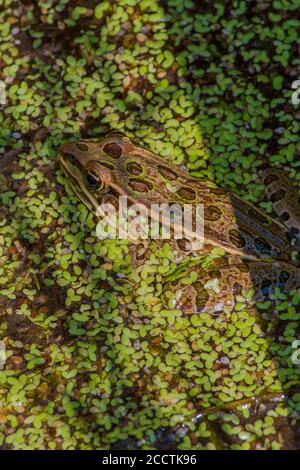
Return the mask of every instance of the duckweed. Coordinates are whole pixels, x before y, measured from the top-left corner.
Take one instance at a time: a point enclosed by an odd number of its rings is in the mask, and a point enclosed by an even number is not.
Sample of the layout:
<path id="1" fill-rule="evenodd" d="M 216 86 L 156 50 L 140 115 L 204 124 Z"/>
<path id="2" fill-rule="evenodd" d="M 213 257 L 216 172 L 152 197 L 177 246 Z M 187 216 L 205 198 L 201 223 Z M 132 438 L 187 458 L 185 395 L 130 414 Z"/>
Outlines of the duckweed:
<path id="1" fill-rule="evenodd" d="M 299 335 L 299 289 L 285 295 L 277 289 L 268 298 L 250 307 L 254 292 L 239 293 L 235 305 L 213 315 L 207 312 L 186 312 L 178 306 L 174 285 L 182 290 L 199 282 L 195 266 L 200 263 L 205 270 L 225 253 L 217 248 L 201 259 L 178 260 L 169 244 L 150 244 L 142 268 L 133 269 L 132 248 L 124 240 L 99 240 L 95 234 L 96 220 L 70 190 L 57 163 L 57 148 L 61 143 L 81 138 L 94 139 L 111 130 L 120 130 L 197 177 L 207 177 L 219 186 L 227 187 L 271 213 L 272 205 L 264 200 L 264 188 L 257 176 L 264 164 L 287 167 L 298 185 L 299 124 L 297 107 L 291 105 L 292 83 L 299 65 L 297 54 L 298 0 L 252 5 L 234 0 L 229 10 L 220 3 L 188 1 L 126 0 L 87 2 L 83 6 L 72 0 L 36 2 L 5 0 L 0 14 L 2 77 L 6 85 L 7 103 L 0 108 L 0 153 L 2 218 L 0 222 L 1 336 L 6 346 L 6 364 L 1 366 L 0 447 L 16 449 L 259 449 L 297 448 L 300 409 L 299 388 L 300 369 L 291 362 L 292 343 Z M 221 290 L 217 277 L 204 287 L 217 293 Z"/>

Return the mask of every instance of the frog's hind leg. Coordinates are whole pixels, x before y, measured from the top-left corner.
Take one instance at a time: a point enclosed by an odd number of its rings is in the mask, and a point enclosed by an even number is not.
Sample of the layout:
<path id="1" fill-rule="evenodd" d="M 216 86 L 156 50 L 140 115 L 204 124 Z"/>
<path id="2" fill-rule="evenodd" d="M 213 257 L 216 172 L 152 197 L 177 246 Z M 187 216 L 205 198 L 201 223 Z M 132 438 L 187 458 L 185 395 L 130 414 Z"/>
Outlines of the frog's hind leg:
<path id="1" fill-rule="evenodd" d="M 249 262 L 248 264 L 250 269 L 252 281 L 252 285 L 255 292 L 255 301 L 262 301 L 266 300 L 275 294 L 277 287 L 282 293 L 287 293 L 292 290 L 300 288 L 300 270 L 296 267 L 288 263 L 282 262 L 271 262 L 269 263 L 260 261 L 258 262 Z"/>
<path id="2" fill-rule="evenodd" d="M 268 198 L 273 204 L 274 210 L 281 220 L 289 230 L 292 235 L 300 241 L 300 210 L 299 193 L 296 187 L 292 183 L 290 179 L 284 170 L 277 168 L 268 168 L 262 172 L 262 178 L 266 188 L 266 193 Z"/>
<path id="3" fill-rule="evenodd" d="M 238 302 L 247 302 L 248 306 L 255 307 L 256 303 L 271 299 L 278 287 L 284 293 L 300 287 L 300 270 L 294 266 L 284 262 L 251 261 L 232 255 L 228 255 L 213 261 L 208 268 L 200 264 L 187 267 L 185 274 L 193 272 L 196 278 L 193 282 L 186 283 L 185 276 L 166 283 L 166 291 L 171 290 L 175 295 L 175 305 L 186 314 L 192 314 L 206 312 L 214 315 L 218 315 L 225 310 L 232 311 Z"/>

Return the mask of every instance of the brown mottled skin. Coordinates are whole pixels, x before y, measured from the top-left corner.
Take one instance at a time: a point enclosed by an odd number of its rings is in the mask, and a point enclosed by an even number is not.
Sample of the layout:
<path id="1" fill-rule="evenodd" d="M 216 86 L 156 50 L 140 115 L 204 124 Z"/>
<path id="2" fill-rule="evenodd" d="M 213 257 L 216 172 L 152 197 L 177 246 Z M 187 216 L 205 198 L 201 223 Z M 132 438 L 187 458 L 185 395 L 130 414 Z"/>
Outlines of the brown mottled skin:
<path id="1" fill-rule="evenodd" d="M 265 171 L 263 177 L 267 193 L 274 205 L 274 209 L 281 217 L 282 222 L 273 219 L 250 203 L 243 200 L 229 190 L 217 188 L 211 181 L 192 177 L 150 151 L 135 145 L 127 136 L 116 133 L 96 142 L 84 141 L 68 143 L 61 146 L 59 150 L 60 163 L 71 183 L 72 188 L 78 196 L 91 210 L 95 211 L 101 202 L 110 202 L 117 208 L 119 195 L 127 195 L 129 203 L 141 203 L 149 209 L 152 203 L 204 204 L 204 247 L 199 254 L 205 254 L 213 247 L 222 247 L 226 254 L 222 262 L 215 262 L 206 272 L 201 266 L 190 268 L 197 272 L 198 280 L 190 289 L 189 301 L 197 311 L 208 308 L 209 303 L 225 305 L 231 303 L 234 295 L 245 289 L 254 288 L 259 299 L 263 292 L 277 286 L 285 290 L 300 286 L 300 272 L 295 256 L 291 258 L 291 253 L 299 250 L 300 214 L 297 191 L 290 183 L 281 170 L 272 168 Z M 214 292 L 213 301 L 209 292 L 204 286 L 212 275 L 218 278 L 219 292 Z M 181 255 L 184 250 L 179 242 L 173 241 Z M 197 300 L 200 290 L 203 295 Z M 294 235 L 296 242 L 290 242 Z"/>

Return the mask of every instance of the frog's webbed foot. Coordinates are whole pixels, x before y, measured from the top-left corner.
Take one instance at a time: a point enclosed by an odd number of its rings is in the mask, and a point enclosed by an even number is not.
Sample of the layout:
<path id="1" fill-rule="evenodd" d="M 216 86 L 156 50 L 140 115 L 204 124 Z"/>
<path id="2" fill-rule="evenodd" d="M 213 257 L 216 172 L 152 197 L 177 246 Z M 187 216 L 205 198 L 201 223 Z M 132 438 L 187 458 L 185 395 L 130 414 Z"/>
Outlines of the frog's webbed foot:
<path id="1" fill-rule="evenodd" d="M 273 204 L 274 211 L 275 211 L 281 220 L 290 231 L 292 235 L 298 239 L 300 244 L 300 211 L 299 194 L 297 188 L 292 183 L 285 170 L 277 168 L 269 168 L 262 171 L 262 178 L 266 188 L 266 193 L 268 198 Z"/>

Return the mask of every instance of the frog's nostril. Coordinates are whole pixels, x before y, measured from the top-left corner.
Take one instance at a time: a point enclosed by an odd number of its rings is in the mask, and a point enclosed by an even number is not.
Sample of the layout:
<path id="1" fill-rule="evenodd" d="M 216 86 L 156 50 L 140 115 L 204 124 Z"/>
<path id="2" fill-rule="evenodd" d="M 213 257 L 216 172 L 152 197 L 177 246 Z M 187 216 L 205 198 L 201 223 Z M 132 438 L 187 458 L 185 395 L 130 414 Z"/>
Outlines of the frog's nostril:
<path id="1" fill-rule="evenodd" d="M 75 156 L 69 152 L 65 151 L 62 148 L 60 151 L 60 155 L 71 162 L 71 163 L 75 163 L 76 161 Z"/>
<path id="2" fill-rule="evenodd" d="M 77 160 L 74 154 L 67 151 L 65 151 L 62 149 L 61 148 L 59 154 L 65 162 L 66 165 L 67 163 L 73 166 L 77 166 Z"/>

